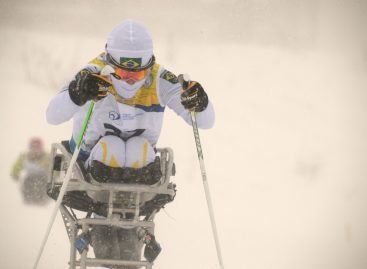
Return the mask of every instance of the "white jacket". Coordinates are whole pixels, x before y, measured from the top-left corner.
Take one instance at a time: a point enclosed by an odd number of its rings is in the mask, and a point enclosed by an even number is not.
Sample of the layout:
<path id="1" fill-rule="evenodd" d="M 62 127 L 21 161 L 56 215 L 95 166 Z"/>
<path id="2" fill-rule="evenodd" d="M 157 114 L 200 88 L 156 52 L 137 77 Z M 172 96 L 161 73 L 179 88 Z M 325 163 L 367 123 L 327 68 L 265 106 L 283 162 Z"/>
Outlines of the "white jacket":
<path id="1" fill-rule="evenodd" d="M 101 137 L 108 134 L 114 134 L 126 139 L 136 135 L 144 136 L 154 148 L 161 132 L 164 111 L 166 107 L 171 109 L 189 124 L 191 124 L 190 113 L 181 105 L 180 96 L 182 88 L 175 75 L 170 72 L 156 63 L 152 72 L 141 89 L 135 95 L 132 99 L 123 99 L 115 95 L 110 93 L 103 99 L 95 103 L 94 110 L 84 137 L 84 142 L 81 149 L 85 151 L 89 152 Z M 73 118 L 73 140 L 77 141 L 86 116 L 90 101 L 81 106 L 74 104 L 69 95 L 68 89 L 69 83 L 49 102 L 46 114 L 47 122 L 56 125 L 67 121 Z M 197 123 L 199 128 L 205 129 L 210 128 L 214 125 L 215 117 L 214 110 L 210 101 L 208 107 L 203 111 L 197 114 Z M 88 64 L 85 68 L 94 73 L 99 73 L 103 66 L 107 64 L 105 58 L 105 54 L 103 53 Z"/>

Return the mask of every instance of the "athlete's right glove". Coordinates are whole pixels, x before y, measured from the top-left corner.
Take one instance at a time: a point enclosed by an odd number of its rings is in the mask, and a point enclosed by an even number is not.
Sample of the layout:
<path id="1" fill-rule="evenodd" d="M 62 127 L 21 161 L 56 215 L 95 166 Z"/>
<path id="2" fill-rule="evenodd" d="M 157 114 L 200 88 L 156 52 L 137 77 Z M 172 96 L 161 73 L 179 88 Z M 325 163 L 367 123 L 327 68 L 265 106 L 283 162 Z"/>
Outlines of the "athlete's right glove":
<path id="1" fill-rule="evenodd" d="M 69 95 L 71 99 L 76 105 L 80 106 L 84 105 L 87 101 L 92 100 L 99 100 L 107 96 L 107 89 L 111 84 L 96 75 L 85 69 L 83 69 L 76 75 L 75 80 L 71 81 L 69 85 Z"/>

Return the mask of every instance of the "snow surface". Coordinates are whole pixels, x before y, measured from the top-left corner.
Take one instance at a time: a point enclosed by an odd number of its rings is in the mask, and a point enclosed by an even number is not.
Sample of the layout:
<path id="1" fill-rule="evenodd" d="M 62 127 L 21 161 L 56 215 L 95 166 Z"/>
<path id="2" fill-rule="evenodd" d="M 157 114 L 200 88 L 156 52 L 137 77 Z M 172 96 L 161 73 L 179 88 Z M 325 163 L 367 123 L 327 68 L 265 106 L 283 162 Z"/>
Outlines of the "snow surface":
<path id="1" fill-rule="evenodd" d="M 72 73 L 103 49 L 106 35 L 117 22 L 134 14 L 151 27 L 158 61 L 175 73 L 186 73 L 203 84 L 215 106 L 217 119 L 215 128 L 200 132 L 225 268 L 274 269 L 363 269 L 367 267 L 367 167 L 366 163 L 367 143 L 366 43 L 360 24 L 365 6 L 356 1 L 340 2 L 334 6 L 328 1 L 296 1 L 300 7 L 288 1 L 270 1 L 226 1 L 226 6 L 219 1 L 196 1 L 186 6 L 178 2 L 175 10 L 167 10 L 164 1 L 154 1 L 154 5 L 135 1 L 24 1 L 0 2 L 1 33 L 0 53 L 2 86 L 0 99 L 2 155 L 1 176 L 2 180 L 0 200 L 3 207 L 0 225 L 0 267 L 8 269 L 32 268 L 54 205 L 38 207 L 23 204 L 17 184 L 9 179 L 9 168 L 19 153 L 25 149 L 30 136 L 41 135 L 47 145 L 70 137 L 71 123 L 50 127 L 45 121 L 45 112 L 48 102 Z M 167 269 L 201 268 L 206 269 L 219 268 L 217 261 L 191 127 L 167 110 L 159 146 L 170 146 L 174 149 L 177 174 L 173 179 L 178 185 L 177 199 L 156 217 L 156 235 L 163 248 L 154 268 Z M 69 246 L 62 220 L 58 215 L 39 265 L 39 269 L 58 269 L 67 268 Z M 111 13 L 103 22 L 95 17 L 98 10 L 107 11 L 106 2 Z M 183 15 L 188 12 L 194 16 L 190 21 Z"/>

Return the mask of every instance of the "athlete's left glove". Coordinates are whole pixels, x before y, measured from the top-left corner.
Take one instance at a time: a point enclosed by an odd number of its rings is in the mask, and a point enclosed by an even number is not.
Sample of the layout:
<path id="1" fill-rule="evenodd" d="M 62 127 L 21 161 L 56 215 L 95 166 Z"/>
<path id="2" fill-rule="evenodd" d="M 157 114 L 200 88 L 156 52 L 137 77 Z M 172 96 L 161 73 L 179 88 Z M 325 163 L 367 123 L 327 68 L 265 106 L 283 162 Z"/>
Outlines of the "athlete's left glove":
<path id="1" fill-rule="evenodd" d="M 207 95 L 203 88 L 199 83 L 195 81 L 191 81 L 189 82 L 184 80 L 183 75 L 178 75 L 178 79 L 182 85 L 183 91 L 181 94 L 181 102 L 185 109 L 186 109 L 192 112 L 200 112 L 204 110 L 205 110 L 208 105 L 209 100 Z"/>
<path id="2" fill-rule="evenodd" d="M 107 96 L 107 89 L 111 84 L 101 78 L 97 74 L 92 74 L 89 70 L 83 69 L 76 75 L 75 80 L 71 81 L 69 85 L 69 95 L 72 101 L 79 106 L 84 105 L 87 101 L 92 100 L 99 100 Z"/>

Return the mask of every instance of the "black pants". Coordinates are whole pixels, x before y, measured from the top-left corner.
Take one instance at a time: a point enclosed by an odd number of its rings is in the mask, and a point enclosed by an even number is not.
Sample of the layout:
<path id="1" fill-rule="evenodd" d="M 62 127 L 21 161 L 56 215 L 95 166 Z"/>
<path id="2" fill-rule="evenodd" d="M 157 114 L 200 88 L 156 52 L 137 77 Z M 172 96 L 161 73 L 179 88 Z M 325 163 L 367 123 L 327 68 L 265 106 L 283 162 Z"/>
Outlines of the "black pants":
<path id="1" fill-rule="evenodd" d="M 136 228 L 128 229 L 119 228 L 117 227 L 95 226 L 91 232 L 91 244 L 93 247 L 96 258 L 103 259 L 130 260 L 128 261 L 140 261 L 141 257 L 141 251 L 143 244 L 138 238 L 136 232 Z M 134 269 L 138 267 L 133 266 L 110 266 L 109 268 L 130 269 Z"/>

